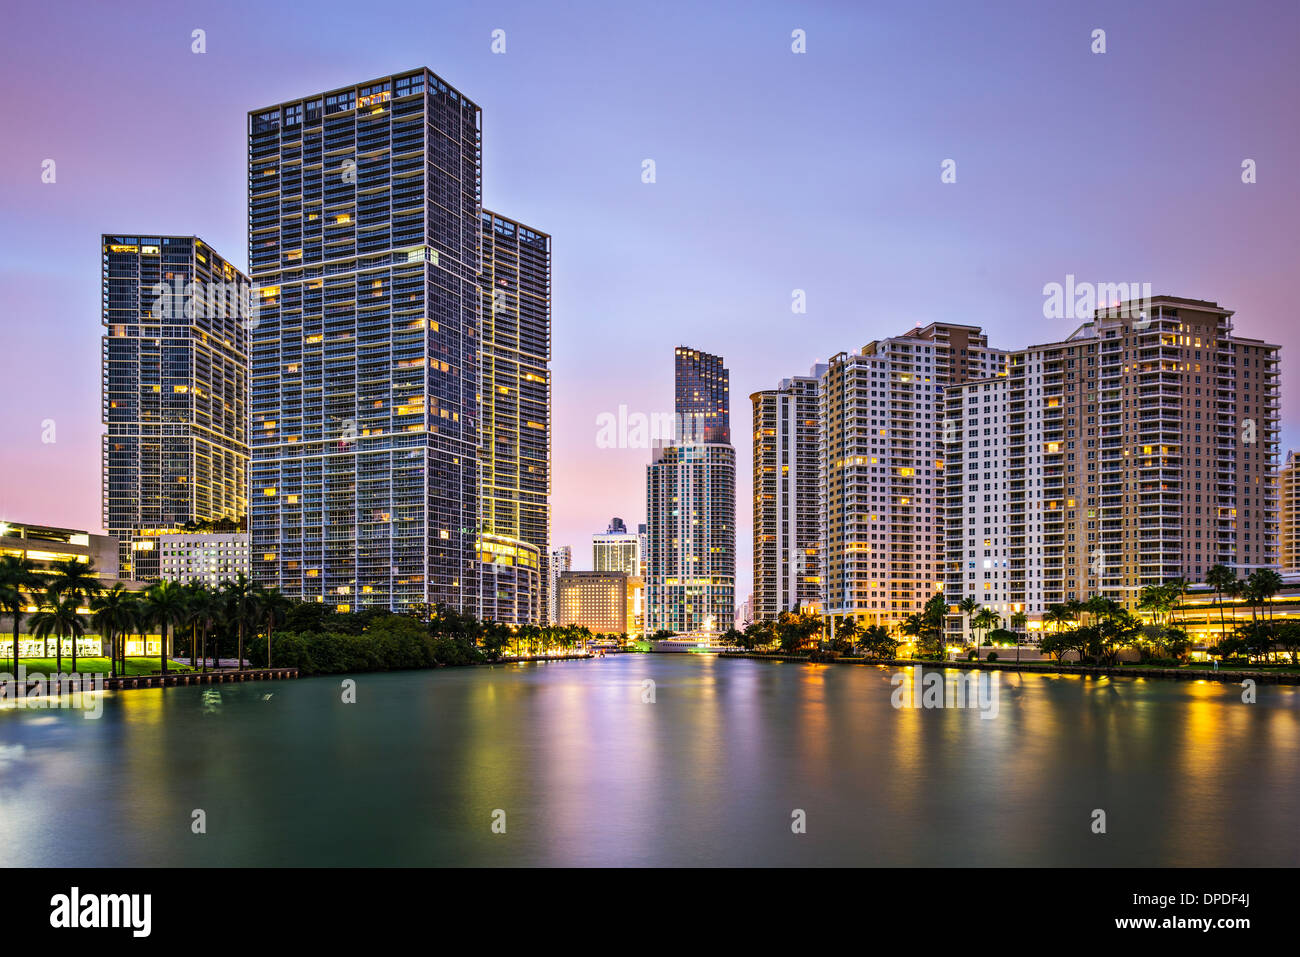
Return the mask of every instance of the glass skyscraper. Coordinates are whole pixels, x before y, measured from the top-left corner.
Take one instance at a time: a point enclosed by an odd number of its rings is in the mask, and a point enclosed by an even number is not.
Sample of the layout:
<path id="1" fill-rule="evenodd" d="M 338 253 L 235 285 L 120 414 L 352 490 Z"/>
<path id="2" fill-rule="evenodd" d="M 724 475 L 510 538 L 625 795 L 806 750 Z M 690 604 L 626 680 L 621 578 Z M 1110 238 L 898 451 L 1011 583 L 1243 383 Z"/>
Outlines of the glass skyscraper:
<path id="1" fill-rule="evenodd" d="M 347 610 L 369 604 L 395 608 L 443 602 L 468 612 L 478 609 L 479 435 L 478 425 L 481 202 L 480 108 L 423 68 L 298 98 L 249 113 L 249 259 L 253 281 L 261 288 L 260 315 L 252 334 L 251 562 L 254 578 L 295 598 L 320 601 Z"/>
<path id="2" fill-rule="evenodd" d="M 102 415 L 106 428 L 102 448 L 102 506 L 104 528 L 119 541 L 119 574 L 126 579 L 155 580 L 160 575 L 157 543 L 147 536 L 131 541 L 137 532 L 180 528 L 189 523 L 225 519 L 237 522 L 247 516 L 248 433 L 247 429 L 249 280 L 197 236 L 102 235 Z"/>
<path id="3" fill-rule="evenodd" d="M 549 544 L 551 387 L 549 370 L 551 333 L 550 236 L 489 210 L 482 211 L 482 313 L 480 405 L 480 556 L 483 564 L 479 617 L 512 624 L 542 624 L 551 577 L 545 573 Z"/>
<path id="4" fill-rule="evenodd" d="M 734 618 L 735 544 L 735 451 L 730 444 L 728 374 L 721 357 L 680 346 L 675 350 L 675 408 L 680 432 L 672 444 L 654 449 L 647 471 L 647 533 L 646 632 L 663 631 L 712 637 L 731 627 Z"/>

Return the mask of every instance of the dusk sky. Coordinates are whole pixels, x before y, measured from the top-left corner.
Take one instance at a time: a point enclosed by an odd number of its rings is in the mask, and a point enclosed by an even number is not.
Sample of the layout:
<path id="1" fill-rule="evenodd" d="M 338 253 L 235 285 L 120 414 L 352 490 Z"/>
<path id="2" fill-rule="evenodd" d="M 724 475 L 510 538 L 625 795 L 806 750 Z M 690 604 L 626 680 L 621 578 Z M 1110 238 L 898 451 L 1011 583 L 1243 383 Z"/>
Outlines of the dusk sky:
<path id="1" fill-rule="evenodd" d="M 646 450 L 597 448 L 599 413 L 671 411 L 673 348 L 681 343 L 724 355 L 731 371 L 732 436 L 737 447 L 738 602 L 751 590 L 750 394 L 841 352 L 936 319 L 985 326 L 995 347 L 1059 340 L 1078 323 L 1043 318 L 1043 285 L 1053 282 L 1150 282 L 1153 292 L 1215 301 L 1235 311 L 1236 332 L 1283 345 L 1283 452 L 1300 444 L 1293 390 L 1297 382 L 1295 298 L 1286 286 L 1297 273 L 1300 3 L 1164 3 L 595 3 L 232 3 L 62 3 L 10 5 L 1 42 L 4 141 L 0 153 L 0 295 L 7 360 L 0 375 L 0 518 L 100 530 L 100 233 L 195 234 L 246 268 L 246 111 L 424 65 L 482 106 L 484 205 L 553 235 L 553 544 L 572 544 L 578 568 L 590 567 L 590 539 L 613 515 L 644 522 Z M 206 30 L 206 54 L 191 53 L 192 30 Z M 791 312 L 794 289 L 806 290 L 807 314 Z M 807 53 L 791 52 L 793 30 L 806 31 Z M 941 183 L 941 163 L 955 160 L 956 183 Z M 1242 183 L 1244 159 L 1256 161 L 1257 183 Z M 56 183 L 41 182 L 44 160 L 56 160 Z M 505 30 L 506 53 L 491 52 L 494 29 Z M 644 159 L 655 161 L 656 183 L 641 182 Z M 1094 29 L 1105 30 L 1105 53 L 1092 53 Z M 43 421 L 54 420 L 55 442 L 42 442 Z"/>

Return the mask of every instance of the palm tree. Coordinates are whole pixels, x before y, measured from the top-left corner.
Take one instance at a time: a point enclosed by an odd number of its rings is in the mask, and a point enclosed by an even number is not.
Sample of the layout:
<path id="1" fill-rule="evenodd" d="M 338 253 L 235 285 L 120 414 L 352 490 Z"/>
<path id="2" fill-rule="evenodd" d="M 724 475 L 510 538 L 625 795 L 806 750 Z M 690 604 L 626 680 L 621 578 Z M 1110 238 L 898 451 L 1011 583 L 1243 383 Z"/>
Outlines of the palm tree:
<path id="1" fill-rule="evenodd" d="M 1016 660 L 1019 664 L 1021 642 L 1027 628 L 1028 620 L 1028 614 L 1022 609 L 1013 613 L 1010 620 L 1013 629 L 1017 630 L 1016 653 L 1017 651 Z"/>
<path id="2" fill-rule="evenodd" d="M 1053 626 L 1053 631 L 1059 633 L 1064 626 L 1075 623 L 1075 618 L 1068 606 L 1061 604 L 1055 604 L 1048 606 L 1043 618 Z"/>
<path id="3" fill-rule="evenodd" d="M 187 597 L 185 587 L 174 581 L 164 580 L 151 585 L 144 594 L 144 606 L 148 619 L 160 627 L 160 668 L 162 675 L 167 673 L 168 649 L 175 626 L 184 624 L 187 612 Z"/>
<path id="4" fill-rule="evenodd" d="M 108 656 L 110 660 L 110 676 L 117 677 L 118 650 L 117 649 L 118 639 L 123 637 L 137 624 L 139 611 L 135 596 L 118 583 L 111 588 L 91 599 L 92 620 L 101 634 L 105 636 L 108 646 Z"/>
<path id="5" fill-rule="evenodd" d="M 209 631 L 220 616 L 222 609 L 222 604 L 218 595 L 201 582 L 195 582 L 191 586 L 188 602 L 192 625 L 199 637 L 198 657 L 202 671 L 207 671 L 207 656 L 206 647 Z M 190 665 L 194 664 L 193 651 Z"/>
<path id="6" fill-rule="evenodd" d="M 966 596 L 958 603 L 958 607 L 962 613 L 966 616 L 968 627 L 972 634 L 972 643 L 974 639 L 973 634 L 974 627 L 973 622 L 974 616 L 979 608 L 979 603 L 975 596 Z"/>
<path id="7" fill-rule="evenodd" d="M 73 639 L 73 647 L 75 652 L 76 639 L 84 634 L 85 621 L 78 611 L 78 599 L 74 594 L 62 598 L 52 588 L 47 590 L 41 608 L 29 619 L 34 635 L 48 640 L 50 633 L 56 636 L 56 673 L 62 673 L 61 654 L 63 638 L 70 635 Z"/>
<path id="8" fill-rule="evenodd" d="M 13 675 L 17 676 L 20 656 L 19 639 L 20 622 L 31 592 L 44 584 L 44 578 L 38 572 L 34 563 L 26 557 L 7 555 L 0 558 L 0 607 L 9 612 L 13 619 Z"/>
<path id="9" fill-rule="evenodd" d="M 1273 619 L 1271 607 L 1273 598 L 1281 588 L 1283 584 L 1283 580 L 1280 574 L 1273 569 L 1261 568 L 1251 573 L 1248 580 L 1253 586 L 1255 594 L 1266 613 L 1266 620 L 1271 631 L 1273 626 Z"/>
<path id="10" fill-rule="evenodd" d="M 242 572 L 236 579 L 222 582 L 221 589 L 227 620 L 236 627 L 238 636 L 237 651 L 237 668 L 242 669 L 244 661 L 244 642 L 247 626 L 255 615 L 253 585 Z"/>
<path id="11" fill-rule="evenodd" d="M 102 589 L 102 584 L 96 574 L 93 560 L 82 561 L 76 558 L 70 558 L 65 560 L 52 562 L 48 582 L 48 586 L 51 592 L 60 599 L 88 600 Z M 72 647 L 73 669 L 75 673 L 77 665 L 77 635 L 73 637 Z"/>
<path id="12" fill-rule="evenodd" d="M 1235 589 L 1233 588 L 1237 580 L 1234 570 L 1223 564 L 1216 564 L 1207 572 L 1206 583 L 1214 589 L 1216 603 L 1219 611 L 1221 627 L 1220 632 L 1221 641 L 1226 635 L 1226 624 L 1223 605 L 1223 598 Z"/>
<path id="13" fill-rule="evenodd" d="M 1001 624 L 1001 617 L 991 608 L 985 606 L 975 616 L 972 622 L 973 627 L 984 632 L 986 641 L 989 631 Z"/>
<path id="14" fill-rule="evenodd" d="M 291 604 L 290 600 L 274 586 L 269 587 L 255 586 L 253 592 L 253 603 L 257 614 L 266 624 L 267 655 L 266 667 L 271 668 L 272 633 L 276 622 L 283 622 Z"/>

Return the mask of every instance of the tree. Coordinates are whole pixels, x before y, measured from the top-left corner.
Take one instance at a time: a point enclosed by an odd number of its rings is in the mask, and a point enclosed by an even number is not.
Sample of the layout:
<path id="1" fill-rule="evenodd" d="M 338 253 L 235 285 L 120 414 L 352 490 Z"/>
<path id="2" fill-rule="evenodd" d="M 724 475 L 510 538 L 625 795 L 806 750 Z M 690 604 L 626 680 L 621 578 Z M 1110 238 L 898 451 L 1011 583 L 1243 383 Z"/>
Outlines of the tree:
<path id="1" fill-rule="evenodd" d="M 1052 630 L 1059 633 L 1065 627 L 1076 623 L 1076 614 L 1065 604 L 1054 604 L 1048 606 L 1044 615 L 1045 621 L 1052 625 Z"/>
<path id="2" fill-rule="evenodd" d="M 864 654 L 872 658 L 891 660 L 896 656 L 898 642 L 890 636 L 887 628 L 878 624 L 869 626 L 862 631 L 859 642 Z"/>
<path id="3" fill-rule="evenodd" d="M 44 577 L 38 573 L 35 565 L 29 558 L 10 555 L 0 557 L 0 607 L 11 613 L 13 624 L 13 643 L 12 647 L 13 673 L 17 677 L 20 656 L 19 639 L 20 623 L 30 595 L 45 584 Z"/>
<path id="4" fill-rule="evenodd" d="M 139 609 L 135 596 L 119 584 L 115 585 L 91 599 L 92 620 L 102 636 L 106 638 L 110 663 L 110 675 L 115 678 L 118 673 L 118 642 L 138 623 Z"/>
<path id="5" fill-rule="evenodd" d="M 975 596 L 966 596 L 958 603 L 958 607 L 962 613 L 966 616 L 968 628 L 971 634 L 970 642 L 978 648 L 978 642 L 975 641 L 974 633 L 975 627 L 974 622 L 974 618 L 979 609 L 979 602 Z"/>
<path id="6" fill-rule="evenodd" d="M 844 640 L 852 650 L 856 644 L 861 632 L 858 622 L 852 615 L 836 616 L 832 619 L 833 630 L 836 638 Z"/>
<path id="7" fill-rule="evenodd" d="M 235 579 L 223 581 L 220 586 L 225 619 L 237 633 L 237 668 L 242 669 L 244 664 L 244 641 L 247 628 L 254 619 L 256 613 L 253 586 L 246 576 L 241 573 Z"/>
<path id="8" fill-rule="evenodd" d="M 988 632 L 1001 624 L 1001 617 L 989 607 L 983 607 L 975 616 L 972 622 L 972 626 L 977 629 L 984 632 L 987 641 Z"/>
<path id="9" fill-rule="evenodd" d="M 74 600 L 74 607 L 79 609 L 81 600 L 87 601 L 101 590 L 102 585 L 96 574 L 93 560 L 82 561 L 75 558 L 52 562 L 48 578 L 48 587 L 53 594 L 60 599 L 69 598 Z M 73 636 L 72 647 L 73 671 L 77 669 L 77 637 L 81 636 L 84 631 Z"/>
<path id="10" fill-rule="evenodd" d="M 143 602 L 146 619 L 160 628 L 160 672 L 167 675 L 168 650 L 174 628 L 179 625 L 183 625 L 188 615 L 188 596 L 184 587 L 175 581 L 163 580 L 150 586 L 144 593 Z"/>
<path id="11" fill-rule="evenodd" d="M 1225 638 L 1227 632 L 1223 604 L 1223 597 L 1235 593 L 1236 575 L 1234 569 L 1222 564 L 1216 564 L 1207 572 L 1206 583 L 1213 588 L 1215 596 L 1215 602 L 1218 607 L 1220 619 L 1220 639 Z"/>
<path id="12" fill-rule="evenodd" d="M 1273 624 L 1272 609 L 1272 600 L 1284 583 L 1280 574 L 1273 569 L 1261 568 L 1251 573 L 1247 580 L 1251 586 L 1253 593 L 1265 611 L 1268 624 L 1271 630 Z"/>
<path id="13" fill-rule="evenodd" d="M 267 667 L 271 668 L 271 651 L 272 633 L 277 622 L 283 622 L 286 618 L 291 604 L 290 600 L 275 587 L 254 586 L 252 598 L 252 603 L 256 613 L 266 625 L 267 655 Z"/>
<path id="14" fill-rule="evenodd" d="M 30 622 L 34 634 L 47 640 L 52 633 L 56 639 L 56 672 L 62 674 L 62 638 L 72 636 L 75 655 L 76 639 L 84 635 L 85 620 L 78 611 L 78 598 L 74 593 L 62 597 L 51 588 L 47 590 L 41 608 L 31 617 Z"/>

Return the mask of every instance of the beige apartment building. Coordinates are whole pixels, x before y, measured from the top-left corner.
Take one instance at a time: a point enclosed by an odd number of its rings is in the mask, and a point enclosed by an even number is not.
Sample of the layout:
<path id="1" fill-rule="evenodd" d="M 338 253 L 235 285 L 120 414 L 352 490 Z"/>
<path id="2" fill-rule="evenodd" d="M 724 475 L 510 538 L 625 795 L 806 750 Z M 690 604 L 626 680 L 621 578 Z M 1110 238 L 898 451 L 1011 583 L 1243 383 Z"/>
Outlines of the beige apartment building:
<path id="1" fill-rule="evenodd" d="M 1132 608 L 1143 587 L 1177 578 L 1199 583 L 1214 564 L 1232 565 L 1242 575 L 1278 564 L 1277 459 L 1279 421 L 1278 346 L 1233 335 L 1230 311 L 1211 302 L 1157 296 L 1148 303 L 1124 303 L 1099 313 L 1063 341 L 1026 347 L 1011 354 L 1005 375 L 971 381 L 950 392 L 946 404 L 947 567 L 945 593 L 951 605 L 970 595 L 1008 620 L 1024 610 L 1033 628 L 1048 605 L 1102 594 Z M 967 623 L 956 613 L 949 620 L 950 633 L 963 634 Z"/>
<path id="2" fill-rule="evenodd" d="M 1284 574 L 1300 574 L 1300 455 L 1291 450 L 1279 475 L 1279 511 L 1280 564 Z"/>
<path id="3" fill-rule="evenodd" d="M 944 411 L 946 390 L 974 379 L 985 379 L 1004 370 L 1005 352 L 989 348 L 986 335 L 977 327 L 934 322 L 896 337 L 871 342 L 858 352 L 834 355 L 821 379 L 819 402 L 819 499 L 825 615 L 853 615 L 863 625 L 894 625 L 923 606 L 945 583 Z"/>
<path id="4" fill-rule="evenodd" d="M 753 413 L 753 590 L 750 620 L 774 620 L 781 611 L 802 608 L 820 610 L 822 585 L 820 555 L 818 480 L 818 392 L 826 364 L 814 366 L 809 375 L 782 379 L 777 388 L 754 393 L 750 396 Z"/>

